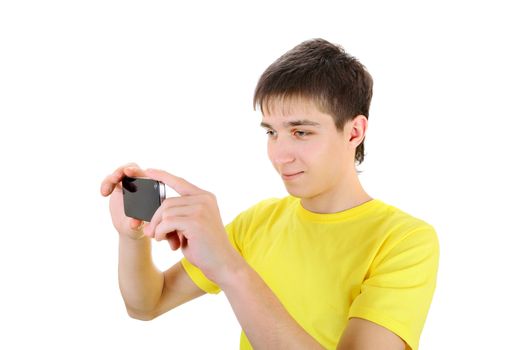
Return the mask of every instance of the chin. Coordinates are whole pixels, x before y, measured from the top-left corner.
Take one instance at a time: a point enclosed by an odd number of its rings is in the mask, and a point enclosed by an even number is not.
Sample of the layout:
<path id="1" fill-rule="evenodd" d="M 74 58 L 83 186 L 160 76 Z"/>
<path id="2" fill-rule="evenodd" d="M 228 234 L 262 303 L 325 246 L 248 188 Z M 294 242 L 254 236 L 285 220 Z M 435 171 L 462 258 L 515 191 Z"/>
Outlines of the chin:
<path id="1" fill-rule="evenodd" d="M 287 191 L 290 195 L 301 199 L 314 197 L 314 195 L 310 193 L 306 190 L 303 187 L 303 189 L 292 186 L 285 186 Z"/>
<path id="2" fill-rule="evenodd" d="M 286 191 L 291 195 L 295 197 L 300 197 L 302 198 L 300 191 L 292 186 L 286 186 L 285 184 Z"/>

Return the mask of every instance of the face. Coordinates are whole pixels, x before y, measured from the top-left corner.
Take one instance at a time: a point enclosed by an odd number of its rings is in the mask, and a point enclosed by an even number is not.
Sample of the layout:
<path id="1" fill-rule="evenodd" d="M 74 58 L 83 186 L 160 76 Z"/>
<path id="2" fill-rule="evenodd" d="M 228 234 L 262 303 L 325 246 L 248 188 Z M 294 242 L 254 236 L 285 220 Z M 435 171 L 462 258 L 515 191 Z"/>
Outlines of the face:
<path id="1" fill-rule="evenodd" d="M 273 103 L 263 116 L 261 125 L 266 131 L 268 135 L 267 148 L 269 158 L 276 170 L 283 180 L 287 190 L 290 194 L 296 197 L 311 199 L 332 193 L 336 194 L 347 186 L 351 176 L 355 175 L 354 161 L 355 151 L 362 138 L 358 129 L 357 133 L 353 125 L 357 118 L 347 123 L 343 132 L 337 130 L 332 117 L 318 110 L 314 104 L 308 101 L 298 100 L 285 102 L 281 104 Z"/>

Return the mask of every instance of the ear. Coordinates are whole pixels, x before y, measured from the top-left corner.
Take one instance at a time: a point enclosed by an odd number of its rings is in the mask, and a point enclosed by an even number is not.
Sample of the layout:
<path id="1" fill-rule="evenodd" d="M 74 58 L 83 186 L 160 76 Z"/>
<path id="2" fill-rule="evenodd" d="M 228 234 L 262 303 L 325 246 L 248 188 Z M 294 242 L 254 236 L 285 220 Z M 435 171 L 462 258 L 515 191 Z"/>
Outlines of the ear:
<path id="1" fill-rule="evenodd" d="M 363 115 L 358 115 L 353 119 L 348 121 L 345 126 L 344 131 L 345 138 L 349 143 L 350 146 L 355 149 L 360 145 L 365 137 L 368 124 L 367 118 Z"/>

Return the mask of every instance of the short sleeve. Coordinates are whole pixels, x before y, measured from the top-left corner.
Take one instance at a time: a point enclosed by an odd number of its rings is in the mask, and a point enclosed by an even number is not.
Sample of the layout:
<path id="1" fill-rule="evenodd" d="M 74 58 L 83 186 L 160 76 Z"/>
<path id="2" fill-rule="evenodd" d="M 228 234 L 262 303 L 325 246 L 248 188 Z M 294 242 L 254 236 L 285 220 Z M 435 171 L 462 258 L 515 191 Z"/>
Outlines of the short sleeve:
<path id="1" fill-rule="evenodd" d="M 423 228 L 419 228 L 399 239 L 395 243 L 385 244 L 377 255 L 361 287 L 361 291 L 350 306 L 348 318 L 356 317 L 366 319 L 382 326 L 392 331 L 404 340 L 412 350 L 418 350 L 419 340 L 430 306 L 436 285 L 439 256 L 439 242 L 434 228 L 429 225 Z"/>
<path id="2" fill-rule="evenodd" d="M 274 202 L 279 199 L 271 198 L 259 202 L 237 215 L 225 228 L 229 240 L 233 247 L 244 257 L 244 242 L 248 239 L 247 236 L 252 231 L 252 227 L 258 223 L 254 219 L 260 217 L 259 212 L 260 208 Z M 221 290 L 213 281 L 209 280 L 199 268 L 192 264 L 184 257 L 180 260 L 183 267 L 195 284 L 204 291 L 211 294 L 218 294 Z"/>
<path id="3" fill-rule="evenodd" d="M 181 260 L 181 264 L 189 276 L 196 285 L 201 289 L 207 293 L 212 294 L 218 294 L 221 290 L 217 284 L 207 278 L 201 270 L 197 267 L 191 263 L 184 257 Z M 240 253 L 241 253 L 240 249 L 236 241 L 234 233 L 234 222 L 232 222 L 225 226 L 225 229 L 229 240 L 233 247 Z"/>

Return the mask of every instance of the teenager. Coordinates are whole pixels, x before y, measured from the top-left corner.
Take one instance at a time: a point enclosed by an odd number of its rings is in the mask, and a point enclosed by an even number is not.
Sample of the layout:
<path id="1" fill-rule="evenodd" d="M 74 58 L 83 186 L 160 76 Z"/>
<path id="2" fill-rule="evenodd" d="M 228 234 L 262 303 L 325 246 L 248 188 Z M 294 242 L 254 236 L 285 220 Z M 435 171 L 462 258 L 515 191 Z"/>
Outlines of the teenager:
<path id="1" fill-rule="evenodd" d="M 119 284 L 129 315 L 137 319 L 150 320 L 188 301 L 207 293 L 225 293 L 242 328 L 240 349 L 418 349 L 419 340 L 435 289 L 439 255 L 438 237 L 430 224 L 368 194 L 360 183 L 356 168 L 364 159 L 364 146 L 373 82 L 364 66 L 340 47 L 322 39 L 313 39 L 300 44 L 275 61 L 262 75 L 255 90 L 254 105 L 262 111 L 261 125 L 268 135 L 268 156 L 289 193 L 287 197 L 263 199 L 241 213 L 224 227 L 214 195 L 181 178 L 161 170 L 150 169 L 144 170 L 134 163 L 120 167 L 102 182 L 101 194 L 110 195 L 111 220 L 119 234 Z M 180 197 L 166 198 L 148 224 L 124 216 L 120 181 L 124 175 L 146 177 L 161 181 L 179 193 Z M 166 271 L 159 271 L 151 260 L 151 238 L 158 240 L 168 240 L 173 250 L 181 248 L 184 258 Z"/>

